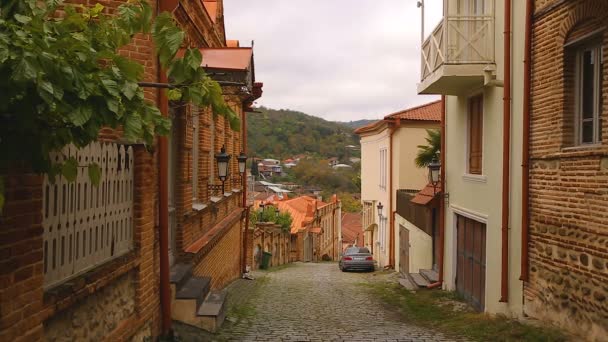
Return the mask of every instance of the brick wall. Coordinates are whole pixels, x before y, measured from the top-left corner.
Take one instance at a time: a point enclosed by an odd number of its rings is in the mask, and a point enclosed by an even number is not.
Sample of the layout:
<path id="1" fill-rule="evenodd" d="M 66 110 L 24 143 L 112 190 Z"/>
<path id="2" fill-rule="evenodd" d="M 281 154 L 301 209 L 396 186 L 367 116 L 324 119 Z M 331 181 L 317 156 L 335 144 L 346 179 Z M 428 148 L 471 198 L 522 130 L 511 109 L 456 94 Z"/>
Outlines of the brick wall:
<path id="1" fill-rule="evenodd" d="M 602 28 L 607 29 L 608 17 L 608 3 L 602 0 L 580 0 L 572 1 L 546 0 L 536 2 L 533 36 L 531 132 L 530 215 L 530 280 L 525 285 L 525 313 L 531 316 L 552 321 L 562 326 L 585 335 L 589 338 L 604 338 L 608 332 L 606 322 L 608 315 L 608 252 L 608 214 L 605 209 L 608 205 L 608 63 L 604 62 L 603 80 L 602 143 L 596 146 L 576 147 L 574 143 L 574 75 L 572 51 L 563 45 Z M 608 55 L 608 30 L 602 36 L 604 56 Z"/>

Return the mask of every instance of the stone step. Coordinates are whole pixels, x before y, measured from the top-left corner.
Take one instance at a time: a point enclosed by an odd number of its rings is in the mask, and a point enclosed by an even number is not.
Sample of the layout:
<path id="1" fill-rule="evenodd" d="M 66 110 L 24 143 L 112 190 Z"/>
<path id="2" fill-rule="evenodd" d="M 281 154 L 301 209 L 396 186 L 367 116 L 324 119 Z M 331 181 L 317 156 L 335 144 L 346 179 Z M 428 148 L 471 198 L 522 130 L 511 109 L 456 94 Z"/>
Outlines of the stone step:
<path id="1" fill-rule="evenodd" d="M 409 275 L 411 280 L 419 287 L 426 287 L 430 284 L 428 280 L 423 277 L 418 273 L 410 273 Z"/>
<path id="2" fill-rule="evenodd" d="M 222 325 L 226 317 L 227 311 L 226 301 L 227 293 L 222 291 L 211 291 L 205 300 L 198 309 L 197 314 L 199 318 L 199 327 L 210 332 L 216 332 Z"/>
<path id="3" fill-rule="evenodd" d="M 182 287 L 192 275 L 192 270 L 193 266 L 190 264 L 179 263 L 181 264 L 176 264 L 171 267 L 170 272 L 170 283 L 175 284 L 178 289 Z"/>
<path id="4" fill-rule="evenodd" d="M 196 300 L 196 308 L 200 307 L 204 300 L 207 296 L 210 290 L 211 278 L 207 277 L 202 277 L 192 276 L 178 289 L 176 293 L 175 298 L 181 300 L 188 300 L 192 299 Z"/>
<path id="5" fill-rule="evenodd" d="M 401 286 L 411 291 L 416 290 L 419 288 L 414 284 L 412 282 L 409 278 L 410 277 L 406 277 L 404 278 L 399 278 L 398 281 Z"/>
<path id="6" fill-rule="evenodd" d="M 438 272 L 434 270 L 430 269 L 421 269 L 419 274 L 431 283 L 435 283 L 438 282 L 439 279 Z"/>

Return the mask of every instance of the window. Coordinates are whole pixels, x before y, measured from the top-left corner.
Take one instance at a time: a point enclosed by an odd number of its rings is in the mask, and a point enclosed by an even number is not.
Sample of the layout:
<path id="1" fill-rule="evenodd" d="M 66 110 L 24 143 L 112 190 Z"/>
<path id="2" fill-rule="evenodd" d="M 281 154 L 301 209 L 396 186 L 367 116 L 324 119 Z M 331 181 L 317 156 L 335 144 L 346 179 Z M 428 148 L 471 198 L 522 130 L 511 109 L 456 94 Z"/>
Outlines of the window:
<path id="1" fill-rule="evenodd" d="M 468 118 L 468 174 L 482 175 L 483 130 L 483 95 L 479 95 L 469 99 Z"/>
<path id="2" fill-rule="evenodd" d="M 379 187 L 382 189 L 386 190 L 387 174 L 387 150 L 386 148 L 382 148 L 381 150 L 380 148 L 380 168 L 379 183 Z"/>
<path id="3" fill-rule="evenodd" d="M 578 144 L 596 144 L 601 142 L 601 119 L 602 97 L 602 80 L 603 60 L 601 43 L 583 46 L 577 51 L 576 64 L 577 68 L 576 87 L 576 117 L 577 115 L 576 133 Z"/>
<path id="4" fill-rule="evenodd" d="M 192 192 L 193 202 L 197 202 L 199 199 L 198 183 L 199 165 L 199 121 L 199 117 L 200 111 L 198 107 L 192 106 L 192 122 L 193 120 L 192 129 Z"/>

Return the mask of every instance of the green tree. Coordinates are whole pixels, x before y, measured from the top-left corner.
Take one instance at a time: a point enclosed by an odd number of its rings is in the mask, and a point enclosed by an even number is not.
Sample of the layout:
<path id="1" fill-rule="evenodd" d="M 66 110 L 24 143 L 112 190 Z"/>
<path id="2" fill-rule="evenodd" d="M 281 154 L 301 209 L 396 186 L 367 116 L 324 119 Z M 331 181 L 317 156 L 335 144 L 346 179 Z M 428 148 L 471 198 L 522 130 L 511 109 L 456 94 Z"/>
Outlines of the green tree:
<path id="1" fill-rule="evenodd" d="M 342 206 L 342 210 L 345 212 L 353 213 L 357 213 L 361 212 L 362 208 L 362 206 L 361 202 L 354 197 L 351 193 L 339 193 L 338 198 L 341 202 Z"/>
<path id="2" fill-rule="evenodd" d="M 252 160 L 251 163 L 251 174 L 254 176 L 259 176 L 258 163 L 254 160 Z"/>
<path id="3" fill-rule="evenodd" d="M 104 14 L 104 6 L 98 3 L 94 7 L 66 4 L 59 0 L 6 0 L 0 6 L 0 170 L 4 170 L 16 162 L 26 162 L 35 172 L 48 173 L 51 179 L 61 173 L 69 182 L 75 179 L 78 167 L 88 167 L 93 183 L 99 182 L 101 171 L 97 164 L 79 165 L 73 157 L 60 164 L 50 161 L 49 151 L 59 151 L 69 143 L 81 148 L 96 140 L 101 127 L 121 128 L 125 139 L 133 142 L 140 141 L 152 148 L 155 135 L 168 135 L 170 123 L 153 103 L 146 100 L 139 84 L 144 74 L 143 66 L 119 54 L 119 49 L 129 43 L 137 33 L 151 33 L 159 60 L 172 82 L 172 89 L 167 92 L 171 101 L 191 102 L 199 106 L 211 106 L 215 114 L 225 115 L 233 128 L 240 126 L 238 118 L 224 102 L 219 84 L 208 77 L 201 66 L 202 57 L 198 49 L 187 49 L 182 57 L 177 56 L 186 34 L 178 28 L 169 12 L 155 16 L 147 1 L 132 0 L 118 7 L 112 15 Z M 3 181 L 0 175 L 0 211 L 3 203 Z"/>
<path id="4" fill-rule="evenodd" d="M 427 145 L 418 145 L 418 151 L 416 156 L 415 161 L 416 166 L 420 168 L 427 167 L 434 159 L 438 159 L 440 150 L 441 142 L 441 134 L 439 130 L 431 129 L 427 129 L 427 138 L 426 136 Z"/>

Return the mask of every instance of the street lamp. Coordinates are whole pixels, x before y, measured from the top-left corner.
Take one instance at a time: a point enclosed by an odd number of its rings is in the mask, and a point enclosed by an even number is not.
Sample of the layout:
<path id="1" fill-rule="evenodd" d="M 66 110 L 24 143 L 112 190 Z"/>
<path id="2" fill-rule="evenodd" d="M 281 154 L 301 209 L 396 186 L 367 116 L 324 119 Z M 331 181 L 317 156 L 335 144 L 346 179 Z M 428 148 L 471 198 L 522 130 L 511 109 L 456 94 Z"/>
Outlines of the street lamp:
<path id="1" fill-rule="evenodd" d="M 246 162 L 248 158 L 247 157 L 242 150 L 241 152 L 237 158 L 238 161 L 239 171 L 241 175 L 242 178 L 245 172 Z"/>
<path id="2" fill-rule="evenodd" d="M 440 176 L 441 165 L 437 158 L 434 158 L 428 166 L 427 166 L 429 170 L 429 182 L 433 185 L 434 191 L 434 195 L 436 190 L 436 185 L 439 183 L 440 179 L 439 180 Z"/>
<path id="3" fill-rule="evenodd" d="M 218 169 L 218 176 L 222 183 L 222 195 L 224 192 L 224 184 L 229 174 L 229 162 L 231 158 L 231 155 L 226 153 L 225 146 L 222 146 L 220 153 L 215 155 L 216 160 Z"/>
<path id="4" fill-rule="evenodd" d="M 382 212 L 383 206 L 381 202 L 379 202 L 377 206 L 378 214 L 380 221 L 382 218 Z"/>

